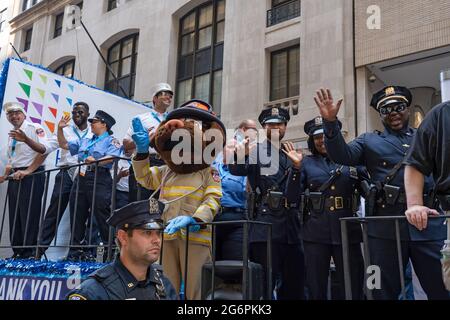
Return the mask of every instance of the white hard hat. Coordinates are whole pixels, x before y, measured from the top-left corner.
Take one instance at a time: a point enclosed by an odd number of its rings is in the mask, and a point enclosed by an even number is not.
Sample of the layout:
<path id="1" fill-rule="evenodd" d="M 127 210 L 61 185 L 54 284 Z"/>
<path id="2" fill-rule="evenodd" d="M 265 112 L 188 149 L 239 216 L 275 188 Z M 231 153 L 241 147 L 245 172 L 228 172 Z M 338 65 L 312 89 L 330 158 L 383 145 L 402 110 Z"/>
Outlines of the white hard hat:
<path id="1" fill-rule="evenodd" d="M 157 83 L 152 89 L 152 98 L 156 96 L 159 93 L 163 91 L 168 91 L 172 93 L 173 95 L 173 91 L 170 85 L 166 83 Z"/>
<path id="2" fill-rule="evenodd" d="M 7 114 L 10 112 L 19 111 L 25 114 L 25 106 L 23 103 L 19 102 L 8 102 L 3 105 L 3 108 Z"/>

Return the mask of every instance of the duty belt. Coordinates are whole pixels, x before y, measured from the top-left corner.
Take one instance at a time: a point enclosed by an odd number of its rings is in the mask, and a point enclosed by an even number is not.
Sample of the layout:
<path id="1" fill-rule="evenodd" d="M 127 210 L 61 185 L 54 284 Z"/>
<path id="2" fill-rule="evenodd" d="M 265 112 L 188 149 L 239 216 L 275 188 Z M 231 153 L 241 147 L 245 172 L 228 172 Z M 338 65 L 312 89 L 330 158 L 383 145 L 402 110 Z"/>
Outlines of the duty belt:
<path id="1" fill-rule="evenodd" d="M 326 211 L 330 211 L 332 212 L 337 210 L 350 209 L 352 208 L 352 199 L 350 198 L 338 197 L 333 196 L 325 198 L 324 204 L 324 208 Z"/>

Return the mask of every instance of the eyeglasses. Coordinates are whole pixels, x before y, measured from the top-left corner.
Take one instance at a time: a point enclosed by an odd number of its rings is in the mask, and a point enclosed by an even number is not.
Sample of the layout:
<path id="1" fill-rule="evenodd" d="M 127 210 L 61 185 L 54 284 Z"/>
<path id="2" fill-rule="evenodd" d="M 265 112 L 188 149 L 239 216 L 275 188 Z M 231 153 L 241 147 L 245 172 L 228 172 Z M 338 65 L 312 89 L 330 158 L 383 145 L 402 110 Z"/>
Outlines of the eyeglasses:
<path id="1" fill-rule="evenodd" d="M 168 97 L 172 98 L 173 97 L 173 93 L 172 93 L 168 91 L 163 91 L 159 93 L 158 96 L 159 97 Z"/>
<path id="2" fill-rule="evenodd" d="M 400 103 L 398 104 L 391 105 L 385 106 L 380 108 L 379 111 L 380 114 L 385 116 L 391 114 L 389 113 L 395 112 L 399 113 L 404 111 L 407 107 L 407 104 L 405 103 Z"/>

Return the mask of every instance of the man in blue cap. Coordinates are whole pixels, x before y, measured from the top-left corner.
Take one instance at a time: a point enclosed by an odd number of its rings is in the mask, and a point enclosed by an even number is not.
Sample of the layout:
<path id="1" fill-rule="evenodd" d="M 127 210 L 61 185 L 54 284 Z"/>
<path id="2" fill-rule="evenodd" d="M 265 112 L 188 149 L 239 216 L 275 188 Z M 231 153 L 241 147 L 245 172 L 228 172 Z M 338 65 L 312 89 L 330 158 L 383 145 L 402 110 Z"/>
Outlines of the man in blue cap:
<path id="1" fill-rule="evenodd" d="M 160 257 L 162 238 L 164 227 L 161 215 L 164 205 L 152 197 L 151 199 L 132 203 L 115 211 L 113 215 L 108 219 L 108 224 L 116 229 L 116 242 L 120 249 L 120 253 L 114 262 L 98 270 L 92 274 L 82 283 L 80 288 L 69 293 L 67 300 L 177 300 L 178 297 L 174 288 L 168 279 L 163 275 L 161 266 L 155 263 Z"/>
<path id="2" fill-rule="evenodd" d="M 371 177 L 376 193 L 371 193 L 371 197 L 366 197 L 366 203 L 372 203 L 366 210 L 366 215 L 381 216 L 404 216 L 406 209 L 406 201 L 404 179 L 404 168 L 403 164 L 416 131 L 409 126 L 409 107 L 412 101 L 412 94 L 406 87 L 389 86 L 374 94 L 371 105 L 379 114 L 385 128 L 385 132 L 365 133 L 347 145 L 338 125 L 337 115 L 342 103 L 342 99 L 335 104 L 330 90 L 320 89 L 314 99 L 324 120 L 325 145 L 330 158 L 337 163 L 350 166 L 365 165 Z M 420 230 L 405 220 L 399 220 L 403 273 L 405 271 L 408 261 L 411 260 L 416 273 L 423 288 L 429 299 L 448 299 L 449 295 L 444 286 L 441 275 L 440 254 L 440 249 L 446 236 L 445 226 L 438 220 L 429 221 L 427 228 Z M 397 300 L 401 291 L 400 273 L 397 261 L 396 229 L 393 221 L 371 221 L 368 225 L 370 256 L 370 263 L 380 267 L 381 273 L 381 288 L 373 290 L 373 298 L 378 299 Z M 433 184 L 431 177 L 427 177 L 424 190 L 426 199 L 432 188 Z"/>
<path id="3" fill-rule="evenodd" d="M 90 216 L 94 216 L 100 232 L 101 239 L 106 243 L 109 237 L 109 230 L 106 221 L 110 214 L 112 183 L 111 170 L 114 157 L 119 157 L 121 152 L 121 146 L 119 141 L 113 137 L 111 129 L 116 122 L 112 116 L 102 110 L 98 110 L 93 118 L 88 120 L 91 124 L 92 138 L 86 137 L 80 140 L 67 141 L 62 130 L 69 125 L 70 116 L 63 117 L 58 126 L 58 132 L 57 137 L 60 148 L 70 151 L 71 155 L 77 155 L 79 163 L 83 163 L 87 165 L 81 166 L 73 185 L 74 190 L 79 192 L 71 192 L 70 200 L 71 228 L 73 230 L 71 246 L 80 246 L 85 235 L 86 225 L 89 215 L 89 209 L 93 210 Z M 67 258 L 77 260 L 85 254 L 82 250 L 77 251 L 75 247 L 72 247 Z M 94 206 L 92 206 L 94 199 L 94 187 L 95 189 L 95 201 Z"/>
<path id="4" fill-rule="evenodd" d="M 255 203 L 249 203 L 249 208 L 254 206 L 255 210 L 250 209 L 249 214 L 251 219 L 262 222 L 272 223 L 272 288 L 271 292 L 266 292 L 266 298 L 271 298 L 272 291 L 276 289 L 276 298 L 282 300 L 295 300 L 304 298 L 304 256 L 301 241 L 301 228 L 298 216 L 298 206 L 291 207 L 287 200 L 285 192 L 289 171 L 293 165 L 285 150 L 280 149 L 280 143 L 284 136 L 290 117 L 289 113 L 285 108 L 278 107 L 263 110 L 259 117 L 259 122 L 266 131 L 267 140 L 258 144 L 250 152 L 248 139 L 245 140 L 246 158 L 242 158 L 241 152 L 236 152 L 237 164 L 229 164 L 231 174 L 239 176 L 247 176 L 252 192 L 250 198 L 256 198 Z M 250 244 L 250 259 L 254 262 L 262 265 L 267 271 L 267 257 L 266 253 L 267 231 L 266 226 L 257 226 L 251 225 L 249 238 Z"/>

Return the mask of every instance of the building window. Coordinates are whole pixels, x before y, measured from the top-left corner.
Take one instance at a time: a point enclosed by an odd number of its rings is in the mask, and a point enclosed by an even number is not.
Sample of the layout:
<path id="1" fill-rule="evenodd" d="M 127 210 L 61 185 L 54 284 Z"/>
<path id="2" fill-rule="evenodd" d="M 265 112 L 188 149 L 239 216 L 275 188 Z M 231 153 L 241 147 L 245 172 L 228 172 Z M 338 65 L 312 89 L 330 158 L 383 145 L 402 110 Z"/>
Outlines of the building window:
<path id="1" fill-rule="evenodd" d="M 301 12 L 301 5 L 300 0 L 272 0 L 272 7 L 267 13 L 267 27 L 269 27 L 277 24 L 300 16 Z"/>
<path id="2" fill-rule="evenodd" d="M 178 55 L 176 105 L 179 106 L 183 103 L 193 98 L 201 99 L 212 104 L 216 113 L 220 115 L 221 104 L 224 37 L 225 21 L 225 0 L 214 0 L 196 8 L 180 19 L 180 33 Z"/>
<path id="3" fill-rule="evenodd" d="M 22 9 L 22 11 L 25 11 L 29 9 L 35 5 L 36 4 L 42 1 L 43 0 L 23 0 Z"/>
<path id="4" fill-rule="evenodd" d="M 64 13 L 61 13 L 55 16 L 55 21 L 54 34 L 53 38 L 59 37 L 62 34 L 63 26 Z"/>
<path id="5" fill-rule="evenodd" d="M 59 66 L 60 67 L 56 68 L 54 72 L 57 74 L 65 76 L 69 78 L 73 78 L 74 74 L 75 66 L 75 59 L 72 59 Z"/>
<path id="6" fill-rule="evenodd" d="M 117 0 L 108 0 L 107 12 L 108 11 L 110 11 L 116 8 L 117 8 Z"/>
<path id="7" fill-rule="evenodd" d="M 299 95 L 300 79 L 300 50 L 299 46 L 296 46 L 274 52 L 271 55 L 271 81 L 270 100 L 274 101 L 291 97 L 297 96 Z"/>
<path id="8" fill-rule="evenodd" d="M 27 29 L 25 32 L 24 42 L 23 51 L 26 51 L 30 49 L 31 48 L 31 44 L 32 38 L 33 28 L 29 28 L 31 29 Z"/>
<path id="9" fill-rule="evenodd" d="M 4 29 L 4 27 L 6 20 L 6 12 L 7 8 L 6 8 L 0 11 L 0 31 L 1 33 Z"/>
<path id="10" fill-rule="evenodd" d="M 133 98 L 134 94 L 136 70 L 136 66 L 138 51 L 138 46 L 139 34 L 133 34 L 122 39 L 113 45 L 108 51 L 108 63 L 115 74 L 118 78 L 118 83 L 117 82 L 112 74 L 107 69 L 105 83 L 105 90 L 116 94 L 120 96 L 125 96 L 118 84 L 123 88 L 126 94 L 129 98 Z"/>

